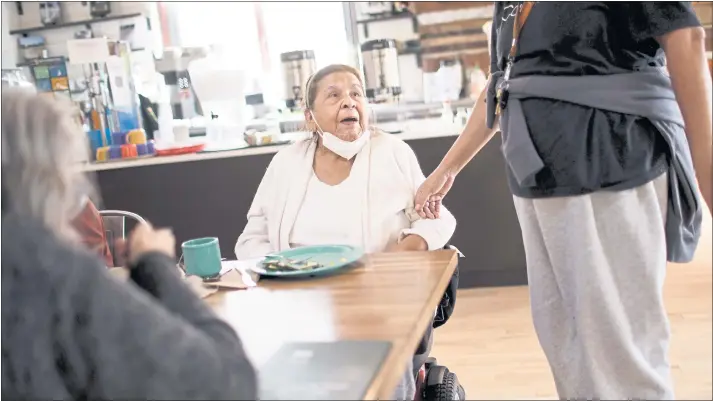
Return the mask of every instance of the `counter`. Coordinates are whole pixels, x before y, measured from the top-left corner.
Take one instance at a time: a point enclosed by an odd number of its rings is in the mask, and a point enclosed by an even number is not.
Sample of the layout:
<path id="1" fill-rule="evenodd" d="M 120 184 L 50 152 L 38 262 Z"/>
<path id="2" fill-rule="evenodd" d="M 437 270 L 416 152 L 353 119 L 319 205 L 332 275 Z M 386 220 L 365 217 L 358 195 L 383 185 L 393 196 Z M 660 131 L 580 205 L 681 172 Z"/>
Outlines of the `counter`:
<path id="1" fill-rule="evenodd" d="M 206 236 L 218 236 L 223 257 L 234 258 L 233 247 L 246 222 L 246 215 L 262 177 L 275 152 L 287 145 L 240 149 L 224 151 L 82 166 L 85 171 L 94 173 L 104 208 L 126 210 L 137 213 L 158 226 L 172 227 L 177 240 L 177 250 L 180 255 L 180 243 L 188 239 Z M 445 203 L 457 219 L 458 225 L 451 243 L 459 248 L 467 257 L 460 260 L 461 288 L 526 284 L 526 266 L 521 234 L 505 174 L 504 160 L 500 149 L 501 141 L 497 135 L 460 174 Z M 388 132 L 399 126 L 404 132 L 398 135 L 412 147 L 426 176 L 433 171 L 451 146 L 461 128 L 444 124 L 438 120 L 413 120 L 381 125 Z"/>
<path id="2" fill-rule="evenodd" d="M 97 171 L 146 166 L 226 158 L 276 153 L 290 144 L 279 145 L 257 146 L 251 147 L 244 143 L 222 150 L 209 149 L 210 151 L 184 155 L 155 157 L 94 163 L 86 163 L 81 166 L 82 171 Z M 445 124 L 439 119 L 424 119 L 422 120 L 412 120 L 401 122 L 393 122 L 377 125 L 382 129 L 389 132 L 402 131 L 402 133 L 393 134 L 406 141 L 414 139 L 422 139 L 457 135 L 463 127 L 455 124 L 449 125 Z M 284 140 L 299 140 L 309 136 L 304 131 L 282 134 Z"/>

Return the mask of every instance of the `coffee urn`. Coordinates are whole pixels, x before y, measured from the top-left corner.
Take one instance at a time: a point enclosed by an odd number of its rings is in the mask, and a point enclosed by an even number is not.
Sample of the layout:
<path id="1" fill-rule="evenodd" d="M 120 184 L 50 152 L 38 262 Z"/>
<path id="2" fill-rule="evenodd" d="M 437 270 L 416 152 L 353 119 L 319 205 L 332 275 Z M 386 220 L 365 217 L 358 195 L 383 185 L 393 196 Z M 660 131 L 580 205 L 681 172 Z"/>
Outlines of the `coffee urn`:
<path id="1" fill-rule="evenodd" d="M 300 50 L 281 54 L 281 62 L 285 80 L 285 91 L 284 98 L 287 107 L 293 110 L 303 107 L 303 102 L 306 90 L 305 86 L 310 76 L 316 72 L 316 66 L 314 54 L 313 50 Z"/>
<path id="2" fill-rule="evenodd" d="M 401 91 L 400 79 L 398 65 L 398 53 L 395 39 L 378 39 L 365 42 L 361 46 L 364 69 L 366 91 L 366 95 L 373 103 L 385 103 L 397 101 Z"/>

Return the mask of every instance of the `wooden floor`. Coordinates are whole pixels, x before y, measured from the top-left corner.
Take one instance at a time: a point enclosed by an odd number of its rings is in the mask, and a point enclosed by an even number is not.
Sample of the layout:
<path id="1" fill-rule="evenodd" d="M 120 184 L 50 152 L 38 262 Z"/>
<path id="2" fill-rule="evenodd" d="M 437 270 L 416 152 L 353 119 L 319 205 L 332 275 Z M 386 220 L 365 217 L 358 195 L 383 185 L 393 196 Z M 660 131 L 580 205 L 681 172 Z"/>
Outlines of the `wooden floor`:
<path id="1" fill-rule="evenodd" d="M 535 335 L 530 314 L 527 287 L 505 287 L 490 289 L 471 289 L 459 291 L 456 310 L 451 321 L 436 331 L 436 342 L 431 354 L 457 374 L 466 391 L 468 400 L 479 399 L 557 399 L 550 371 Z M 670 356 L 675 384 L 676 398 L 713 400 L 712 365 L 712 252 L 711 217 L 707 214 L 704 218 L 704 232 L 695 260 L 687 265 L 670 265 L 665 290 L 665 297 L 673 337 Z"/>

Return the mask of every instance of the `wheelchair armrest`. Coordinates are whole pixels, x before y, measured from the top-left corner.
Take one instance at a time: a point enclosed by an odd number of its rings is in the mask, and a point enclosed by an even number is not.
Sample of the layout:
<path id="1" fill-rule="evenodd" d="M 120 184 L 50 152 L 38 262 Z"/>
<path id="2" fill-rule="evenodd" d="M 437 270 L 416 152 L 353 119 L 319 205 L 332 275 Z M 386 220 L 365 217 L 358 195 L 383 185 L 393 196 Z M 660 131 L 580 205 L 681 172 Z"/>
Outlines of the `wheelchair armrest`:
<path id="1" fill-rule="evenodd" d="M 449 243 L 442 248 L 445 250 L 455 250 L 458 255 L 459 258 L 464 258 L 465 256 L 458 248 L 453 245 Z"/>
<path id="2" fill-rule="evenodd" d="M 437 308 L 435 317 L 433 321 L 433 327 L 436 328 L 441 326 L 446 323 L 452 314 L 455 306 L 458 286 L 459 286 L 459 270 L 457 264 L 454 271 L 454 272 L 444 293 L 440 303 Z M 460 257 L 464 257 L 462 253 L 456 248 L 450 244 L 448 244 L 442 249 L 452 249 L 456 251 Z"/>

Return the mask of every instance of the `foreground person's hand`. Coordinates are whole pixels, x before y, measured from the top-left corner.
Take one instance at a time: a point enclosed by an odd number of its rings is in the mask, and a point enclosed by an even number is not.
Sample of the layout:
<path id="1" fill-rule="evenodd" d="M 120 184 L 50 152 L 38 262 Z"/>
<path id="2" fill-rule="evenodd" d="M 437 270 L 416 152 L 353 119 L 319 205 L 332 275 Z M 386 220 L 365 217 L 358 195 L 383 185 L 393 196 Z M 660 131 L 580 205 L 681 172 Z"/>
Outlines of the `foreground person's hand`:
<path id="1" fill-rule="evenodd" d="M 133 265 L 142 256 L 147 253 L 154 252 L 162 253 L 172 258 L 175 258 L 175 237 L 170 229 L 154 229 L 149 223 L 137 225 L 131 234 L 128 240 L 128 252 L 129 260 Z"/>
<path id="2" fill-rule="evenodd" d="M 427 218 L 431 219 L 439 217 L 440 205 L 441 200 L 448 192 L 451 188 L 453 184 L 455 176 L 446 172 L 436 169 L 421 185 L 417 191 L 414 202 L 416 212 L 423 218 Z"/>

